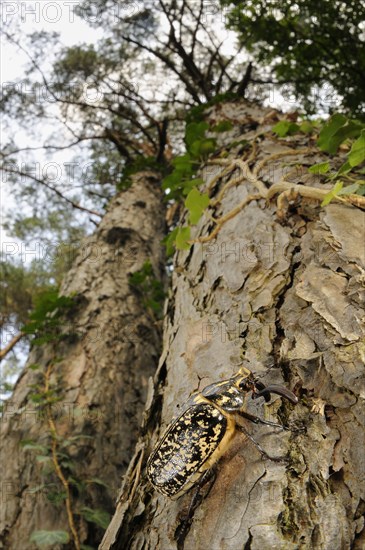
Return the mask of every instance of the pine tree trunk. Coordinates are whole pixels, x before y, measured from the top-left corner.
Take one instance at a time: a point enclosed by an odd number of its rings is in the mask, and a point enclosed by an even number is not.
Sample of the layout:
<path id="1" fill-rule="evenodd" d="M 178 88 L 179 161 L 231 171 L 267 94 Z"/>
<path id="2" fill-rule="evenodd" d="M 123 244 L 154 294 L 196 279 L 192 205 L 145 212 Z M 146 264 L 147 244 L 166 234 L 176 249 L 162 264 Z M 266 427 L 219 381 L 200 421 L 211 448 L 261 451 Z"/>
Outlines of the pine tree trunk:
<path id="1" fill-rule="evenodd" d="M 325 160 L 309 137 L 302 134 L 278 140 L 270 131 L 278 115 L 255 105 L 232 103 L 212 108 L 209 116 L 216 121 L 229 119 L 235 128 L 221 137 L 221 148 L 214 157 L 222 159 L 221 164 L 209 161 L 201 171 L 208 186 L 218 172 L 223 174 L 212 187 L 211 197 L 219 200 L 211 213 L 216 219 L 229 213 L 251 194 L 262 195 L 236 210 L 213 239 L 195 243 L 191 249 L 176 254 L 164 335 L 164 349 L 144 414 L 143 431 L 123 484 L 115 514 L 100 549 L 202 550 L 273 549 L 315 549 L 336 550 L 365 548 L 364 517 L 364 320 L 363 305 L 365 213 L 354 206 L 334 203 L 322 208 L 318 199 L 290 194 L 269 201 L 266 189 L 282 180 L 322 189 L 320 178 L 309 173 L 307 167 Z M 230 448 L 220 461 L 213 487 L 201 487 L 201 503 L 188 512 L 195 489 L 175 501 L 157 494 L 146 478 L 146 460 L 159 437 L 191 392 L 233 375 L 242 363 L 266 383 L 278 383 L 292 389 L 300 399 L 296 406 L 283 402 L 278 396 L 267 406 L 257 400 L 246 403 L 252 413 L 290 426 L 290 432 L 246 422 L 247 429 L 270 456 L 287 456 L 287 462 L 265 461 L 251 441 L 238 432 Z M 210 235 L 216 225 L 206 215 L 197 226 L 195 238 Z M 230 143 L 245 140 L 252 146 L 234 145 L 227 155 L 221 154 Z M 244 176 L 240 183 L 226 187 L 223 196 L 218 195 L 238 174 Z"/>
<path id="2" fill-rule="evenodd" d="M 2 494 L 0 548 L 17 550 L 38 548 L 29 541 L 32 532 L 40 530 L 68 531 L 71 541 L 66 545 L 51 544 L 51 548 L 74 548 L 83 543 L 96 547 L 104 531 L 79 513 L 83 507 L 112 512 L 120 480 L 133 453 L 147 392 L 148 379 L 155 372 L 161 349 L 161 329 L 158 321 L 145 305 L 143 293 L 130 285 L 130 275 L 142 269 L 146 262 L 151 262 L 155 279 L 163 281 L 165 272 L 162 241 L 165 232 L 164 211 L 159 177 L 146 171 L 135 177 L 132 187 L 115 198 L 95 234 L 82 243 L 74 264 L 64 281 L 61 294 L 74 297 L 75 305 L 63 321 L 68 337 L 57 343 L 34 347 L 1 420 L 1 468 Z M 32 401 L 32 394 L 39 392 L 46 382 L 58 398 L 50 410 Z M 71 533 L 65 486 L 57 469 L 57 460 L 65 477 L 69 480 L 71 519 L 77 532 L 78 544 Z M 31 450 L 34 444 L 46 447 Z M 28 448 L 20 444 L 28 439 Z M 30 366 L 35 364 L 39 366 L 34 370 Z M 55 443 L 54 456 L 52 445 L 54 439 Z"/>

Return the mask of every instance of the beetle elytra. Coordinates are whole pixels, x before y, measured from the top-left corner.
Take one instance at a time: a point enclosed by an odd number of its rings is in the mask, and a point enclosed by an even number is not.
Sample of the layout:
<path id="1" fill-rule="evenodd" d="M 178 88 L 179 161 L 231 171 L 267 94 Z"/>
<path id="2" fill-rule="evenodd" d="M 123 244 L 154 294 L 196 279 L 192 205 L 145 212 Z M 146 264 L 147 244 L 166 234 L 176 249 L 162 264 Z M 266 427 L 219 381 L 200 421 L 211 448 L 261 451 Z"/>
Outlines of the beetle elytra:
<path id="1" fill-rule="evenodd" d="M 264 397 L 265 401 L 269 401 L 272 393 L 278 394 L 295 405 L 298 401 L 297 397 L 285 387 L 273 384 L 266 387 L 253 376 L 252 372 L 245 368 L 241 368 L 233 377 L 207 386 L 203 390 L 192 395 L 184 405 L 178 417 L 173 420 L 149 457 L 147 464 L 147 474 L 152 484 L 157 491 L 170 498 L 175 499 L 188 491 L 202 476 L 209 469 L 214 465 L 225 452 L 237 428 L 244 431 L 238 422 L 240 416 L 256 422 L 277 427 L 283 427 L 278 424 L 266 421 L 250 414 L 243 410 L 246 393 L 252 391 L 252 398 Z M 261 452 L 265 454 L 260 446 L 256 444 Z"/>

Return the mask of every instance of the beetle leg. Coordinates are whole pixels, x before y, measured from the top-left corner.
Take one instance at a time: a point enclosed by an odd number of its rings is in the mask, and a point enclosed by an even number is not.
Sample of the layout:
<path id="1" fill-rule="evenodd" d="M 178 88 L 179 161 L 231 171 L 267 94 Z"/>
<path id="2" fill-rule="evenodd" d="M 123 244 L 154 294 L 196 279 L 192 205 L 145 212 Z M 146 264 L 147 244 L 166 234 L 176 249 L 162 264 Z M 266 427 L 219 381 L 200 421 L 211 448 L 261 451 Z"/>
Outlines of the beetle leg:
<path id="1" fill-rule="evenodd" d="M 281 462 L 286 462 L 288 458 L 284 457 L 273 457 L 269 455 L 253 437 L 248 433 L 244 427 L 238 424 L 236 424 L 237 429 L 246 435 L 246 436 L 256 447 L 261 454 L 263 456 L 268 459 L 272 461 Z"/>
<path id="2" fill-rule="evenodd" d="M 200 491 L 205 484 L 209 481 L 210 483 L 204 497 L 205 498 L 207 497 L 215 481 L 216 477 L 216 471 L 214 466 L 204 472 L 202 476 L 198 482 L 196 486 L 196 490 L 191 500 L 188 511 L 188 516 L 192 515 L 197 507 L 200 503 L 199 497 L 201 496 Z"/>
<path id="3" fill-rule="evenodd" d="M 179 519 L 179 523 L 174 533 L 174 537 L 177 542 L 178 549 L 182 549 L 184 541 L 190 529 L 195 511 L 198 507 L 203 499 L 201 492 L 202 487 L 210 480 L 210 484 L 203 498 L 207 497 L 215 481 L 216 475 L 215 467 L 211 467 L 210 469 L 206 470 L 198 482 L 186 513 Z"/>
<path id="4" fill-rule="evenodd" d="M 251 421 L 256 424 L 262 424 L 274 427 L 280 428 L 284 430 L 287 430 L 288 428 L 278 423 L 276 423 L 264 420 L 259 417 L 250 414 L 245 411 L 237 411 L 237 414 Z"/>

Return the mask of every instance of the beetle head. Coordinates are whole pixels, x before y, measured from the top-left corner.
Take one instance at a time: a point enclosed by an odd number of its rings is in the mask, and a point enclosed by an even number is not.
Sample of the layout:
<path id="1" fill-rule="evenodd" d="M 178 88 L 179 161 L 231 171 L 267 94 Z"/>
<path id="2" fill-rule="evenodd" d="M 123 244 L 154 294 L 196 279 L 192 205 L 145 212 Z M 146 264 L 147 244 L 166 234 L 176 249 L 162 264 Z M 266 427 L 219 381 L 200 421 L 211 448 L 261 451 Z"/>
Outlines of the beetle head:
<path id="1" fill-rule="evenodd" d="M 276 384 L 265 385 L 254 377 L 253 373 L 248 369 L 242 366 L 235 377 L 237 386 L 239 387 L 241 391 L 252 391 L 252 398 L 255 399 L 259 397 L 263 397 L 267 403 L 271 400 L 271 394 L 277 394 L 294 404 L 298 404 L 298 398 L 291 391 L 284 387 Z"/>
<path id="2" fill-rule="evenodd" d="M 248 369 L 244 367 L 241 367 L 241 368 L 235 376 L 236 382 L 237 387 L 242 391 L 255 391 L 256 387 L 256 382 L 253 373 Z"/>

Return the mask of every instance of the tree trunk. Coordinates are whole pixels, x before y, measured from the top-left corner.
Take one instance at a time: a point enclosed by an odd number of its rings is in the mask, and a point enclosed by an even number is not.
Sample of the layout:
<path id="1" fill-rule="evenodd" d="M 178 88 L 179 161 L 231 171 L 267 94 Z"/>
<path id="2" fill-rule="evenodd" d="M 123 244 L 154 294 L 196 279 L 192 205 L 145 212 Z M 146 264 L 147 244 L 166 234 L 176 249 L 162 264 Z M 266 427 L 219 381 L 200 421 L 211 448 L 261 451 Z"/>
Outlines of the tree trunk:
<path id="1" fill-rule="evenodd" d="M 16 385 L 12 398 L 7 402 L 1 424 L 1 458 L 2 502 L 0 547 L 14 550 L 38 548 L 29 541 L 32 532 L 41 530 L 69 532 L 70 542 L 65 545 L 53 543 L 48 548 L 77 548 L 83 543 L 95 548 L 102 535 L 103 514 L 98 513 L 95 526 L 93 514 L 82 507 L 112 512 L 120 480 L 133 453 L 147 392 L 148 379 L 155 372 L 161 349 L 161 329 L 158 321 L 146 307 L 141 289 L 130 286 L 130 275 L 142 269 L 146 262 L 151 262 L 154 276 L 159 281 L 164 281 L 165 265 L 161 243 L 165 231 L 164 212 L 159 177 L 146 171 L 135 176 L 132 187 L 115 198 L 95 234 L 82 243 L 74 264 L 62 286 L 61 294 L 74 297 L 75 305 L 63 320 L 63 330 L 69 336 L 56 343 L 32 348 L 28 363 Z M 35 391 L 45 399 L 58 396 L 51 406 L 43 400 L 41 406 L 33 401 Z M 22 449 L 21 442 L 25 440 L 29 443 Z"/>
<path id="2" fill-rule="evenodd" d="M 218 152 L 201 170 L 216 205 L 197 225 L 193 248 L 176 254 L 168 309 L 165 321 L 163 353 L 146 406 L 141 436 L 123 483 L 115 514 L 99 549 L 219 550 L 256 549 L 317 549 L 336 550 L 365 548 L 364 517 L 364 344 L 363 289 L 365 262 L 364 245 L 365 215 L 360 209 L 342 203 L 321 207 L 317 197 L 324 191 L 319 177 L 308 173 L 308 167 L 325 159 L 308 136 L 299 135 L 277 140 L 270 130 L 278 118 L 275 112 L 245 103 L 227 103 L 210 109 L 210 119 L 233 121 L 234 129 L 222 135 Z M 278 383 L 292 389 L 300 399 L 296 407 L 277 397 L 266 406 L 259 400 L 246 402 L 253 414 L 288 425 L 290 432 L 246 422 L 246 428 L 270 456 L 287 456 L 287 463 L 263 459 L 251 441 L 238 432 L 229 449 L 219 462 L 214 485 L 201 487 L 201 499 L 189 510 L 195 488 L 175 501 L 156 493 L 146 478 L 146 461 L 154 445 L 190 393 L 234 374 L 242 363 L 265 383 Z M 302 184 L 306 197 L 295 195 L 296 188 L 279 180 Z M 290 190 L 277 201 L 267 200 L 281 189 Z M 210 239 L 215 227 L 211 215 L 222 221 L 214 239 Z M 232 184 L 236 176 L 242 176 L 240 182 Z"/>

